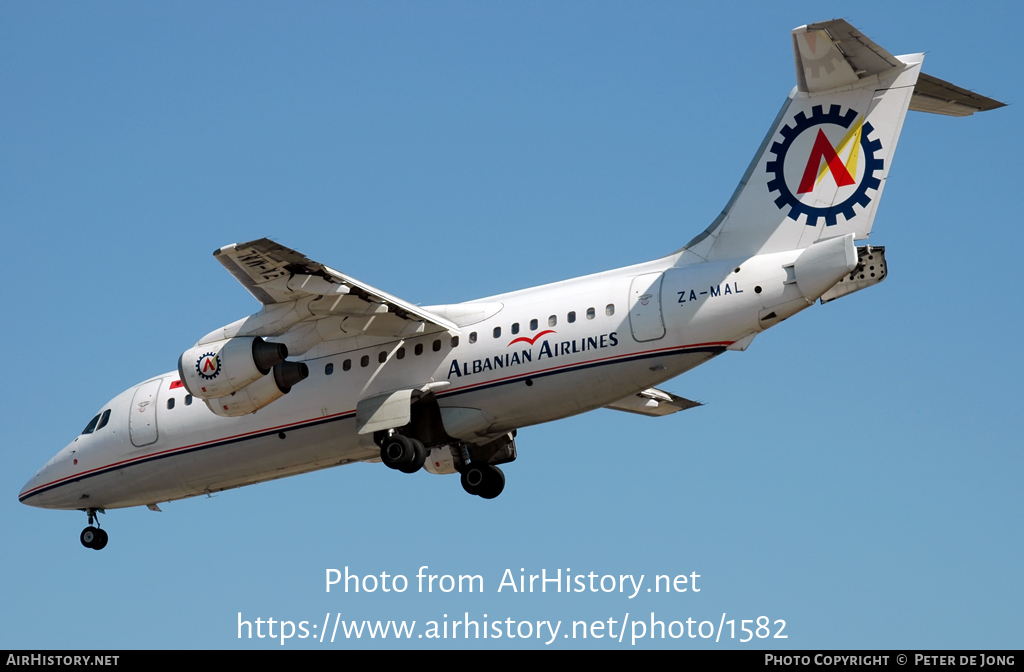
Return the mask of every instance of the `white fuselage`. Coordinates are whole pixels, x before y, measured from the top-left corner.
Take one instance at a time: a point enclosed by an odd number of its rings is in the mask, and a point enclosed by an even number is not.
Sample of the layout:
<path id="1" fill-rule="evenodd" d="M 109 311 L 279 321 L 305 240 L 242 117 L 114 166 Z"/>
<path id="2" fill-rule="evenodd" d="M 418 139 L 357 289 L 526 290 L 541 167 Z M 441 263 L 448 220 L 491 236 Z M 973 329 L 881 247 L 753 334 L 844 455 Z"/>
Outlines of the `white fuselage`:
<path id="1" fill-rule="evenodd" d="M 19 498 L 29 505 L 59 509 L 101 509 L 155 504 L 348 463 L 380 458 L 371 436 L 356 434 L 356 403 L 372 394 L 432 384 L 439 406 L 478 409 L 488 421 L 487 433 L 500 433 L 596 409 L 675 377 L 776 322 L 762 317 L 772 306 L 790 306 L 783 318 L 809 305 L 783 269 L 801 254 L 796 250 L 744 259 L 679 266 L 673 256 L 634 266 L 479 300 L 494 307 L 482 322 L 459 324 L 462 334 L 455 346 L 447 333 L 354 347 L 328 355 L 323 348 L 298 359 L 307 362 L 311 374 L 284 397 L 253 414 L 235 418 L 218 417 L 198 398 L 188 403 L 177 372 L 168 372 L 121 393 L 100 409 L 111 411 L 106 427 L 77 438 L 52 458 L 25 486 Z M 136 395 L 151 394 L 141 413 Z M 146 418 L 145 427 L 132 414 Z"/>

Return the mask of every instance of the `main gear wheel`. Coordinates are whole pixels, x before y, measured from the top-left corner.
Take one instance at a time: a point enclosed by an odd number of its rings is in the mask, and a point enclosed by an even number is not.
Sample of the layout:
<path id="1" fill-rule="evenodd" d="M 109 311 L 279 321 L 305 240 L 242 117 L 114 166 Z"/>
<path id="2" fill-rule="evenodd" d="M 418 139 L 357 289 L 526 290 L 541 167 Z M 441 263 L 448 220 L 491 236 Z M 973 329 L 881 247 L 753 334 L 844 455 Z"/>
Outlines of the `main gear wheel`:
<path id="1" fill-rule="evenodd" d="M 864 160 L 864 174 L 854 193 L 841 203 L 825 208 L 811 206 L 803 203 L 792 193 L 785 181 L 784 167 L 787 154 L 794 140 L 805 130 L 823 124 L 834 124 L 848 129 L 859 113 L 851 108 L 844 114 L 840 114 L 841 105 L 832 105 L 826 114 L 821 105 L 812 107 L 810 118 L 802 111 L 794 115 L 794 126 L 785 126 L 778 131 L 784 140 L 773 143 L 770 150 L 776 158 L 767 162 L 766 170 L 773 178 L 767 182 L 768 192 L 779 192 L 774 204 L 781 209 L 790 205 L 788 217 L 796 221 L 802 213 L 807 216 L 806 225 L 817 226 L 818 220 L 824 217 L 826 227 L 838 224 L 837 215 L 841 214 L 849 222 L 856 214 L 854 206 L 859 205 L 863 208 L 869 205 L 872 197 L 867 194 L 868 189 L 877 191 L 882 183 L 874 173 L 883 169 L 885 160 L 875 157 L 875 152 L 881 149 L 881 141 L 868 139 L 874 129 L 870 123 L 865 121 L 862 126 L 860 142 Z"/>

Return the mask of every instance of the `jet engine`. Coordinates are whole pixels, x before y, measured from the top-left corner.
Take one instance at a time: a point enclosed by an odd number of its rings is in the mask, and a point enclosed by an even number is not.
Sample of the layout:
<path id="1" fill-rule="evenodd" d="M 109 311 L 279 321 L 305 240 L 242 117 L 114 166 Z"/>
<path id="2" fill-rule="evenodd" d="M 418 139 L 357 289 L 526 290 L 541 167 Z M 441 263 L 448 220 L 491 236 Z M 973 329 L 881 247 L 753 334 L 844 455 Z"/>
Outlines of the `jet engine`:
<path id="1" fill-rule="evenodd" d="M 293 385 L 308 377 L 309 373 L 306 363 L 285 361 L 274 365 L 272 375 L 265 375 L 248 385 L 225 396 L 206 400 L 207 406 L 216 414 L 223 417 L 235 417 L 253 413 L 288 393 Z"/>
<path id="2" fill-rule="evenodd" d="M 205 400 L 227 396 L 240 390 L 262 378 L 288 357 L 288 349 L 284 344 L 267 342 L 259 337 L 239 337 L 198 345 L 185 351 L 179 359 L 178 367 L 181 380 L 187 391 L 195 397 Z"/>

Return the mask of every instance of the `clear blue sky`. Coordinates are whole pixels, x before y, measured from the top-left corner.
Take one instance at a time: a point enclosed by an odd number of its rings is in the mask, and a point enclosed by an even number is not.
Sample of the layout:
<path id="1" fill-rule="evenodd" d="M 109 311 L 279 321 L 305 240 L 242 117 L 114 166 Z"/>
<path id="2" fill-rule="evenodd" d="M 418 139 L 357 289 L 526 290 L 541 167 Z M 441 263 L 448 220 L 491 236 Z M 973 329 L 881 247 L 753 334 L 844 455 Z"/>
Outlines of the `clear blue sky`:
<path id="1" fill-rule="evenodd" d="M 19 488 L 118 391 L 174 367 L 179 353 L 204 334 L 259 307 L 209 254 L 221 245 L 267 236 L 416 304 L 456 302 L 655 258 L 681 246 L 718 214 L 794 81 L 789 31 L 798 25 L 842 15 L 892 53 L 928 52 L 924 71 L 1012 104 L 1024 100 L 1017 35 L 1023 17 L 1018 3 L 791 3 L 4 3 L 0 8 L 0 207 L 4 239 L 2 349 L 9 361 L 2 396 L 0 492 L 0 648 L 282 647 L 267 640 L 236 640 L 236 615 L 322 623 L 325 614 L 424 621 L 457 614 L 534 620 L 660 619 L 786 619 L 788 640 L 754 640 L 761 647 L 1021 648 L 1024 616 L 1021 373 L 1021 124 L 1019 104 L 964 120 L 910 113 L 871 238 L 888 249 L 891 276 L 880 286 L 806 312 L 758 338 L 746 353 L 729 353 L 663 387 L 708 405 L 660 420 L 604 411 L 521 431 L 505 494 L 491 503 L 464 495 L 455 477 L 403 476 L 378 465 L 354 465 L 148 509 L 111 511 L 103 520 L 111 544 L 99 554 L 78 545 L 84 514 L 33 509 L 17 503 Z M 701 592 L 676 595 L 513 595 L 494 592 L 505 568 L 640 575 L 699 573 Z M 480 573 L 488 583 L 486 595 L 325 594 L 324 569 L 347 566 L 360 573 Z M 685 638 L 653 643 L 688 648 L 731 645 Z M 626 646 L 560 639 L 554 646 Z M 541 646 L 536 640 L 503 640 L 498 645 Z M 328 647 L 294 639 L 285 648 Z"/>

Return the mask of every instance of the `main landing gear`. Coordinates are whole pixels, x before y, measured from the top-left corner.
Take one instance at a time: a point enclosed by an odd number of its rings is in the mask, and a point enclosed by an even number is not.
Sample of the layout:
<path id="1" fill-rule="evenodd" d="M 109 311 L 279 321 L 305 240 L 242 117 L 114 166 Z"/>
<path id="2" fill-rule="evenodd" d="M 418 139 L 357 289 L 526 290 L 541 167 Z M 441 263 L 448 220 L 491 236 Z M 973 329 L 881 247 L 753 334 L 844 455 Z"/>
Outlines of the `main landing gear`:
<path id="1" fill-rule="evenodd" d="M 491 465 L 482 465 L 472 462 L 461 474 L 461 483 L 463 488 L 468 494 L 480 496 L 485 499 L 492 499 L 500 495 L 505 486 L 505 477 L 503 472 L 499 467 Z"/>
<path id="2" fill-rule="evenodd" d="M 98 527 L 97 509 L 87 509 L 88 521 L 89 526 L 84 529 L 80 535 L 80 540 L 83 546 L 95 550 L 102 550 L 107 544 L 108 540 L 108 536 L 106 532 Z M 97 527 L 92 526 L 96 520 Z"/>
<path id="3" fill-rule="evenodd" d="M 461 485 L 468 494 L 475 495 L 485 499 L 494 499 L 503 492 L 506 480 L 503 472 L 497 465 L 514 461 L 517 456 L 515 441 L 516 431 L 513 430 L 483 445 L 463 444 L 460 448 L 458 469 L 461 475 Z"/>
<path id="4" fill-rule="evenodd" d="M 421 440 L 390 430 L 386 433 L 382 432 L 375 437 L 380 449 L 381 461 L 390 468 L 407 473 L 414 473 L 422 469 L 429 455 L 432 462 L 427 470 L 436 474 L 447 474 L 460 473 L 462 487 L 467 493 L 486 499 L 494 499 L 503 492 L 506 480 L 503 471 L 495 465 L 513 461 L 516 457 L 514 438 L 515 432 L 510 432 L 484 445 L 439 443 L 436 436 L 433 442 L 434 452 L 429 451 Z M 448 441 L 454 440 L 444 435 Z"/>
<path id="5" fill-rule="evenodd" d="M 423 467 L 427 456 L 427 451 L 423 443 L 417 439 L 395 433 L 381 441 L 381 461 L 390 468 L 396 469 L 405 473 L 415 473 Z"/>

